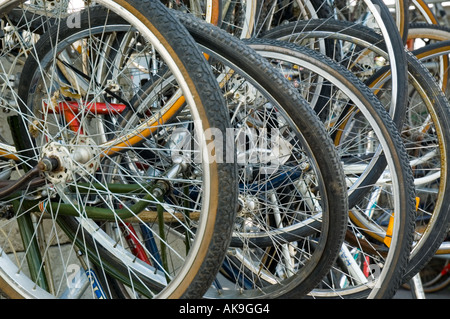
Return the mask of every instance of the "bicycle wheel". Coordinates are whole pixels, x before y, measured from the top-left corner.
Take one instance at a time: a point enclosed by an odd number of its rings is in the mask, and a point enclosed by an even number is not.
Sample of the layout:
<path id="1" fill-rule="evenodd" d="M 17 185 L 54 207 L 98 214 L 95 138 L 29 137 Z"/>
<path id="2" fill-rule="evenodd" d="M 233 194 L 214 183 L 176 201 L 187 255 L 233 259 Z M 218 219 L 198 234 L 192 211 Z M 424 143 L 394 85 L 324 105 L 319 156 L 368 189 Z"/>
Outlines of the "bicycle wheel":
<path id="1" fill-rule="evenodd" d="M 344 236 L 347 217 L 347 201 L 342 169 L 335 149 L 322 124 L 307 103 L 291 88 L 289 83 L 262 58 L 236 38 L 212 26 L 187 15 L 177 15 L 207 56 L 226 98 L 235 133 L 233 137 L 236 145 L 239 170 L 239 206 L 232 239 L 225 262 L 218 277 L 205 297 L 210 298 L 282 298 L 302 297 L 319 282 L 336 258 Z"/>
<path id="2" fill-rule="evenodd" d="M 342 247 L 341 254 L 334 268 L 310 294 L 315 298 L 328 297 L 357 298 L 391 298 L 401 283 L 408 259 L 412 240 L 414 209 L 413 205 L 414 191 L 405 151 L 399 135 L 384 108 L 366 86 L 347 70 L 315 51 L 288 43 L 271 40 L 255 39 L 247 43 L 260 54 L 270 60 L 278 69 L 291 78 L 294 84 L 313 106 L 320 103 L 319 109 L 327 112 L 326 126 L 334 140 L 344 165 L 349 195 L 360 187 L 358 180 L 364 178 L 364 173 L 374 168 L 370 165 L 378 155 L 377 147 L 383 147 L 382 152 L 389 163 L 386 169 L 373 184 L 364 185 L 365 192 L 359 194 L 350 208 L 350 213 L 363 215 L 366 221 L 376 226 L 381 239 L 378 243 L 364 233 L 366 228 L 350 222 L 346 236 L 346 242 Z M 395 222 L 404 230 L 392 232 L 392 238 L 397 237 L 395 244 L 389 242 L 388 224 L 381 224 L 380 220 Z M 315 85 L 326 85 L 331 87 L 329 96 L 321 99 L 315 95 Z M 379 271 L 375 280 L 370 272 L 363 273 L 362 267 Z M 390 206 L 395 202 L 402 207 L 398 210 Z M 393 171 L 400 172 L 403 177 L 390 175 Z M 399 210 L 407 214 L 398 217 Z M 390 127 L 388 134 L 383 127 Z M 393 164 L 392 158 L 399 162 Z M 362 265 L 356 264 L 362 260 Z M 391 211 L 397 212 L 392 216 Z M 371 143 L 375 141 L 376 146 Z"/>
<path id="3" fill-rule="evenodd" d="M 443 94 L 441 87 L 425 66 L 431 63 L 418 52 L 408 55 L 409 84 L 410 82 L 408 107 L 402 131 L 403 142 L 408 150 L 408 154 L 414 174 L 416 190 L 418 214 L 416 220 L 415 243 L 411 253 L 410 260 L 404 280 L 408 281 L 424 267 L 433 256 L 447 234 L 450 220 L 448 203 L 449 189 L 447 181 L 447 162 L 450 137 L 448 133 L 450 116 L 448 101 Z M 420 63 L 415 56 L 422 58 Z M 384 79 L 389 80 L 389 76 Z M 368 81 L 369 85 L 373 84 Z"/>
<path id="4" fill-rule="evenodd" d="M 21 77 L 17 93 L 11 91 L 19 105 L 10 121 L 18 157 L 17 170 L 33 172 L 37 162 L 43 170 L 43 187 L 29 186 L 24 195 L 15 193 L 1 199 L 14 212 L 3 218 L 2 231 L 11 235 L 17 222 L 24 253 L 18 254 L 20 246 L 2 239 L 2 250 L 16 253 L 17 261 L 3 253 L 0 264 L 3 290 L 15 296 L 39 298 L 85 296 L 94 298 L 99 286 L 105 297 L 115 297 L 117 290 L 112 285 L 118 282 L 127 287 L 129 295 L 153 298 L 189 298 L 202 296 L 213 280 L 225 255 L 234 220 L 237 195 L 235 163 L 223 162 L 216 151 L 222 149 L 224 140 L 204 135 L 209 130 L 225 131 L 230 122 L 219 88 L 204 58 L 187 32 L 163 5 L 156 1 L 96 1 L 96 5 L 85 5 L 82 10 L 72 14 L 79 27 L 66 24 L 63 19 L 37 40 L 27 42 L 26 76 Z M 33 34 L 32 25 L 20 24 L 24 34 Z M 14 54 L 4 46 L 4 55 Z M 5 16 L 10 28 L 17 27 Z M 93 276 L 98 278 L 94 285 L 89 279 Z M 151 88 L 143 95 L 143 86 Z M 207 155 L 216 154 L 216 161 Z"/>
<path id="5" fill-rule="evenodd" d="M 377 95 L 386 107 L 390 109 L 389 79 L 385 70 L 379 70 L 370 66 L 370 70 L 366 68 L 367 57 L 371 58 L 385 55 L 380 36 L 373 33 L 370 29 L 348 25 L 346 28 L 344 24 L 335 22 L 335 27 L 326 26 L 330 23 L 314 26 L 310 29 L 306 29 L 304 34 L 299 33 L 298 38 L 309 37 L 317 38 L 324 37 L 330 41 L 334 38 L 349 50 L 341 50 L 342 56 L 341 63 L 366 82 Z M 417 222 L 416 243 L 411 255 L 411 260 L 405 278 L 411 278 L 426 262 L 432 256 L 436 246 L 445 231 L 447 217 L 445 207 L 441 207 L 441 203 L 446 201 L 446 180 L 441 180 L 434 178 L 433 196 L 425 186 L 417 188 L 418 196 L 421 200 Z M 411 119 L 410 113 L 413 114 L 420 107 L 422 111 L 429 115 L 431 127 L 424 124 L 423 128 L 429 128 L 435 132 L 434 125 L 438 127 L 446 127 L 447 110 L 447 103 L 439 92 L 439 88 L 436 84 L 417 62 L 414 57 L 408 55 L 409 84 L 408 95 L 408 109 L 406 114 L 399 118 L 401 123 L 404 118 Z M 429 169 L 425 171 L 414 170 L 417 184 L 423 182 L 426 178 L 420 178 L 425 176 L 437 176 L 435 170 L 446 173 L 446 147 L 448 138 L 445 130 L 436 129 L 437 133 L 432 134 L 436 138 L 431 145 L 439 146 L 442 151 L 435 152 L 437 163 L 433 164 L 434 170 Z M 347 30 L 343 36 L 331 32 L 338 25 Z M 407 128 L 400 128 L 406 132 L 404 136 L 411 136 L 407 131 L 419 129 L 420 125 Z M 441 73 L 441 78 L 437 78 L 440 84 L 445 83 L 447 73 Z M 419 154 L 420 151 L 408 141 L 404 141 L 410 145 L 407 149 L 415 149 Z M 442 70 L 442 60 L 440 64 L 427 64 L 434 66 L 440 65 Z M 416 161 L 411 156 L 411 166 Z M 424 96 L 417 92 L 427 92 Z M 425 118 L 414 116 L 417 120 Z M 374 84 L 379 80 L 381 84 Z M 431 200 L 431 204 L 425 204 Z M 438 221 L 435 225 L 434 220 Z M 426 174 L 422 176 L 417 174 Z"/>
<path id="6" fill-rule="evenodd" d="M 407 145 L 411 166 L 422 163 L 429 166 L 426 170 L 414 169 L 417 196 L 420 200 L 418 217 L 416 221 L 416 238 L 414 248 L 411 253 L 410 261 L 405 279 L 411 278 L 433 255 L 439 242 L 445 234 L 448 217 L 446 205 L 447 187 L 446 179 L 439 179 L 440 174 L 445 175 L 447 170 L 446 165 L 448 139 L 447 128 L 448 108 L 446 100 L 439 91 L 439 87 L 413 56 L 408 54 L 409 85 L 408 94 L 408 107 L 406 113 L 407 123 L 402 127 L 404 141 Z M 325 27 L 315 29 L 311 36 L 316 37 L 323 36 L 330 40 L 334 38 L 352 50 L 342 51 L 344 57 L 340 62 L 362 78 L 370 86 L 387 108 L 389 104 L 389 76 L 383 73 L 387 70 L 381 69 L 368 78 L 364 66 L 367 56 L 373 56 L 369 52 L 373 50 L 373 54 L 383 56 L 381 46 L 374 48 L 372 44 L 380 42 L 380 37 L 361 27 L 347 29 L 345 38 L 338 35 L 328 33 L 331 29 Z M 416 138 L 420 136 L 427 137 L 423 140 L 431 142 L 426 147 L 422 148 L 408 138 Z M 415 154 L 423 154 L 435 147 L 429 162 L 421 162 Z M 436 77 L 441 86 L 445 82 L 447 72 Z M 438 61 L 424 65 L 436 67 Z M 417 50 L 417 57 L 422 58 L 424 54 Z M 364 224 L 363 218 L 360 218 L 359 224 Z M 414 117 L 415 124 L 410 123 Z M 421 128 L 426 130 L 419 134 Z M 417 123 L 422 120 L 422 126 Z M 416 112 L 420 109 L 420 115 Z M 351 218 L 356 216 L 350 214 Z M 349 52 L 348 56 L 344 52 Z"/>
<path id="7" fill-rule="evenodd" d="M 449 96 L 448 70 L 449 48 L 450 41 L 441 41 L 436 43 L 428 45 L 419 49 L 414 51 L 416 56 L 431 73 L 441 89 L 445 96 Z M 439 247 L 436 252 L 436 255 L 443 255 L 448 254 L 448 246 L 449 242 L 448 237 L 442 241 Z M 447 230 L 448 232 L 448 225 Z"/>

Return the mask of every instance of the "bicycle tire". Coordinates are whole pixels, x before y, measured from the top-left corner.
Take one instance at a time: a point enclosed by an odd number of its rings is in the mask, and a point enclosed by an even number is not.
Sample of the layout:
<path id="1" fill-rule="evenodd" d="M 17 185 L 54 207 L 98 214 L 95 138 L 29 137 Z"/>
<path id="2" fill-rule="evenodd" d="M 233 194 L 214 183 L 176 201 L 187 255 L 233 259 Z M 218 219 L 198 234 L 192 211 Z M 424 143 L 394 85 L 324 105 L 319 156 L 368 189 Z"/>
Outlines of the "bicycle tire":
<path id="1" fill-rule="evenodd" d="M 238 73 L 261 92 L 255 95 L 266 96 L 279 115 L 282 123 L 292 121 L 305 141 L 305 149 L 310 149 L 312 159 L 311 164 L 322 177 L 317 180 L 317 187 L 324 190 L 319 192 L 324 203 L 321 222 L 315 225 L 319 228 L 302 225 L 309 236 L 320 231 L 316 251 L 309 252 L 312 256 L 303 261 L 304 265 L 293 274 L 286 274 L 287 278 L 273 276 L 275 282 L 268 282 L 261 276 L 243 290 L 239 287 L 244 277 L 250 281 L 257 275 L 242 260 L 238 260 L 236 251 L 242 251 L 242 255 L 250 259 L 251 255 L 245 252 L 252 250 L 263 251 L 273 249 L 284 244 L 302 242 L 304 234 L 286 226 L 274 231 L 267 227 L 266 233 L 246 234 L 241 232 L 239 236 L 233 236 L 230 246 L 230 257 L 224 266 L 234 266 L 240 270 L 239 275 L 230 275 L 232 280 L 236 280 L 237 288 L 229 287 L 218 292 L 213 288 L 204 296 L 208 298 L 297 298 L 303 296 L 316 285 L 336 257 L 338 250 L 343 239 L 343 232 L 347 217 L 347 204 L 342 172 L 334 147 L 325 133 L 323 126 L 309 106 L 290 86 L 288 82 L 262 58 L 236 38 L 188 15 L 178 15 L 180 20 L 210 59 L 213 67 L 216 60 L 222 62 L 230 69 L 229 73 Z M 264 197 L 264 189 L 267 182 L 273 185 L 279 173 L 260 176 L 261 193 L 260 197 Z M 240 187 L 240 196 L 250 196 L 253 183 L 251 179 L 248 183 Z M 271 275 L 262 263 L 258 267 L 261 274 Z M 282 265 L 277 256 L 271 254 L 272 264 Z M 288 205 L 278 201 L 277 210 L 283 211 Z M 232 124 L 239 128 L 243 123 L 233 119 Z M 291 246 L 292 254 L 303 248 Z M 249 101 L 249 111 L 244 112 L 250 114 L 254 112 Z M 241 176 L 245 176 L 245 169 L 241 169 Z M 254 216 L 258 216 L 258 210 L 254 209 Z M 242 268 L 250 273 L 247 277 Z M 275 189 L 284 190 L 283 186 Z M 262 205 L 262 201 L 257 204 Z"/>
<path id="2" fill-rule="evenodd" d="M 381 104 L 364 84 L 356 79 L 349 71 L 336 64 L 333 64 L 330 60 L 316 52 L 290 43 L 270 42 L 272 40 L 264 40 L 255 39 L 248 43 L 259 53 L 267 58 L 285 61 L 301 66 L 302 70 L 315 70 L 314 72 L 319 74 L 325 79 L 333 83 L 338 87 L 343 88 L 347 88 L 354 87 L 357 95 L 363 101 L 365 95 L 367 108 L 377 110 L 383 119 L 379 122 L 382 127 L 385 119 L 390 127 L 391 125 L 392 132 L 387 134 L 395 139 L 400 139 L 392 122 Z M 406 154 L 399 154 L 399 156 L 391 154 L 386 157 L 393 158 L 397 158 L 402 164 L 398 163 L 398 169 L 404 170 L 405 184 L 402 181 L 399 185 L 409 185 L 409 190 L 404 194 L 399 196 L 405 196 L 402 202 L 409 212 L 400 223 L 405 223 L 405 227 L 404 232 L 397 233 L 403 243 L 395 249 L 392 245 L 389 249 L 390 253 L 398 254 L 394 262 L 390 267 L 388 262 L 383 268 L 386 272 L 389 268 L 393 275 L 387 281 L 381 280 L 375 285 L 381 289 L 372 291 L 361 291 L 365 288 L 359 287 L 353 292 L 344 292 L 343 289 L 335 292 L 335 297 L 348 298 L 391 298 L 402 281 L 402 276 L 406 269 L 410 246 L 412 243 L 412 232 L 413 222 L 410 218 L 414 215 L 410 200 L 414 198 L 414 187 L 411 183 L 410 168 L 405 168 L 406 163 Z M 334 292 L 327 294 L 326 292 L 322 294 L 319 289 L 314 289 L 310 294 L 315 298 L 320 298 L 326 296 L 330 297 Z M 396 141 L 397 146 L 391 146 L 394 153 L 403 147 L 402 142 Z M 402 193 L 402 186 L 398 186 L 398 191 Z M 349 226 L 349 231 L 354 227 Z M 385 152 L 391 152 L 385 148 Z M 354 98 L 353 103 L 358 100 Z M 327 76 L 325 72 L 330 73 Z M 349 240 L 351 237 L 345 237 Z M 339 85 L 339 77 L 341 82 Z"/>
<path id="3" fill-rule="evenodd" d="M 418 219 L 417 229 L 421 235 L 417 234 L 416 242 L 411 252 L 409 264 L 406 271 L 404 281 L 408 281 L 424 267 L 434 255 L 444 239 L 447 235 L 450 219 L 446 199 L 449 195 L 449 193 L 446 176 L 447 171 L 445 158 L 448 158 L 448 147 L 450 135 L 448 134 L 450 113 L 448 111 L 449 106 L 446 98 L 437 82 L 421 61 L 425 61 L 427 51 L 433 55 L 436 53 L 431 50 L 435 46 L 425 47 L 430 50 L 417 50 L 408 54 L 408 62 L 409 80 L 412 88 L 410 95 L 419 94 L 425 103 L 430 121 L 434 137 L 434 144 L 439 146 L 438 156 L 439 160 L 438 168 L 435 168 L 442 177 L 434 181 L 437 193 L 436 198 L 431 205 L 431 211 L 424 209 L 425 215 L 430 214 L 430 221 L 424 225 L 420 226 L 420 219 L 428 220 L 424 216 Z M 423 197 L 429 190 L 425 185 L 421 186 L 419 181 L 428 174 L 422 176 L 417 172 L 416 189 L 416 197 Z M 414 149 L 414 142 L 405 137 L 404 142 L 408 149 Z M 405 124 L 404 132 L 411 131 L 412 125 Z M 414 103 L 411 102 L 407 112 L 414 112 Z M 413 155 L 411 153 L 411 166 L 414 161 Z M 422 210 L 423 206 L 419 206 L 418 210 Z M 410 120 L 412 115 L 407 115 Z M 421 57 L 420 60 L 415 57 Z"/>
<path id="4" fill-rule="evenodd" d="M 434 120 L 438 126 L 446 127 L 447 109 L 445 98 L 439 92 L 439 88 L 430 76 L 427 71 L 422 69 L 415 57 L 407 54 L 409 78 L 409 83 L 415 83 L 414 86 L 421 86 L 417 83 L 424 83 L 423 87 L 416 91 L 425 91 L 427 96 L 436 101 L 436 103 L 427 103 L 430 109 L 430 113 L 439 114 Z M 439 222 L 435 225 L 431 224 L 428 227 L 437 229 L 425 233 L 425 237 L 418 240 L 426 246 L 421 250 L 418 245 L 412 252 L 409 265 L 405 275 L 405 279 L 411 278 L 426 262 L 432 256 L 437 244 L 444 235 L 447 220 L 445 206 L 442 210 L 438 207 L 431 212 Z M 345 29 L 344 34 L 349 37 L 355 37 L 355 41 L 348 38 L 344 40 L 369 48 L 373 43 L 381 50 L 385 50 L 381 42 L 381 37 L 370 30 L 361 26 L 353 26 L 349 25 L 346 27 L 340 22 L 336 22 L 336 27 L 328 27 L 318 21 L 316 25 L 310 28 L 305 27 L 306 37 L 310 31 L 312 36 L 323 36 L 329 39 L 332 38 L 342 39 L 338 34 L 326 34 L 332 32 L 339 25 Z M 448 137 L 444 130 L 440 135 L 440 140 L 439 145 L 442 145 L 443 155 L 444 159 Z M 365 80 L 366 84 L 372 88 L 374 79 L 380 78 L 384 71 L 383 69 L 371 76 L 373 77 Z M 426 48 L 413 52 L 421 58 L 421 52 L 427 51 Z M 430 244 L 432 248 L 427 244 L 426 236 L 430 236 Z M 443 190 L 441 196 L 445 199 L 447 191 Z M 411 25 L 411 31 L 414 35 L 415 25 Z M 446 189 L 445 180 L 442 184 L 442 188 Z M 445 164 L 443 164 L 443 169 L 445 172 Z M 419 31 L 419 34 L 423 34 L 423 31 Z M 304 29 L 299 26 L 299 30 Z M 303 37 L 300 32 L 299 37 Z M 323 35 L 320 31 L 324 31 Z"/>
<path id="5" fill-rule="evenodd" d="M 203 57 L 186 31 L 161 3 L 153 1 L 96 1 L 113 12 L 120 13 L 122 18 L 116 22 L 120 25 L 124 19 L 130 19 L 143 35 L 159 39 L 159 53 L 168 52 L 173 59 L 171 69 L 181 73 L 174 73 L 176 77 L 185 81 L 183 89 L 186 94 L 188 103 L 197 107 L 204 128 L 213 127 L 225 130 L 229 121 L 225 106 L 217 84 L 212 76 L 211 72 Z M 204 166 L 210 173 L 210 191 L 211 199 L 205 202 L 209 221 L 200 219 L 201 243 L 193 243 L 191 255 L 186 258 L 186 268 L 166 286 L 156 284 L 155 291 L 150 293 L 151 297 L 168 298 L 188 298 L 199 297 L 212 281 L 224 256 L 235 213 L 234 209 L 236 201 L 235 172 L 234 164 L 224 163 L 211 163 Z M 127 276 L 128 271 L 121 258 L 119 250 L 116 255 L 112 254 L 114 247 L 108 247 L 106 240 L 100 245 L 98 233 L 79 233 L 80 224 L 71 217 L 58 218 L 59 223 L 77 243 L 87 256 L 93 258 L 89 261 L 96 264 L 112 276 Z M 96 19 L 100 19 L 99 25 L 105 25 L 105 16 L 100 14 L 93 19 L 81 19 L 80 23 L 87 28 L 71 28 L 67 26 L 55 32 L 44 35 L 36 48 L 38 53 L 27 61 L 36 75 L 40 73 L 39 68 L 46 65 L 44 60 L 35 63 L 35 58 L 49 57 L 53 51 L 52 41 L 45 41 L 45 37 L 56 40 L 58 36 L 68 39 L 79 32 L 87 29 L 88 34 L 94 29 L 90 23 Z M 25 129 L 14 131 L 18 150 L 29 150 L 35 138 L 29 139 L 27 125 L 29 116 L 33 116 L 25 103 L 21 103 L 21 114 L 23 122 L 15 122 Z M 32 79 L 39 81 L 39 75 L 28 78 L 22 77 L 18 90 L 26 102 Z M 9 281 L 3 273 L 6 285 L 27 297 L 34 291 L 23 291 Z M 97 14 L 101 8 L 87 8 L 85 12 Z M 106 16 L 113 20 L 120 16 L 112 14 Z M 102 257 L 109 257 L 109 262 L 103 264 Z M 69 43 L 62 41 L 58 43 L 62 48 Z M 92 244 L 85 247 L 86 240 Z M 219 178 L 220 179 L 220 189 L 227 191 L 219 191 Z M 140 293 L 148 294 L 147 290 Z M 195 92 L 191 97 L 189 92 Z M 35 155 L 30 152 L 31 158 Z M 55 34 L 59 35 L 51 38 Z"/>

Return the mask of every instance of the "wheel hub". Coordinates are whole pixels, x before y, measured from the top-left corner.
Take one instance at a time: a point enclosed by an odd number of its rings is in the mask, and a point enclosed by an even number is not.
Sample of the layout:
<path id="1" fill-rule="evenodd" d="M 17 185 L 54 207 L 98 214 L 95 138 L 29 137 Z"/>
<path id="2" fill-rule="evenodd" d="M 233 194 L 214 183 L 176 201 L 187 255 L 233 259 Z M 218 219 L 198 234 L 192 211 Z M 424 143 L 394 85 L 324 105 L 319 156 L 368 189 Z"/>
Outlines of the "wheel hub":
<path id="1" fill-rule="evenodd" d="M 242 217 L 243 218 L 249 217 L 253 217 L 256 211 L 260 210 L 260 205 L 259 200 L 256 196 L 252 196 L 248 195 L 244 196 L 243 195 L 239 195 L 238 201 L 239 207 L 238 212 L 238 216 Z"/>
<path id="2" fill-rule="evenodd" d="M 54 159 L 58 161 L 58 165 L 56 169 L 45 171 L 45 176 L 51 183 L 56 184 L 65 183 L 74 180 L 75 176 L 87 176 L 95 173 L 99 166 L 98 154 L 96 144 L 91 138 L 78 136 L 66 145 L 56 142 L 51 142 L 44 146 L 42 150 L 42 154 L 43 158 Z"/>

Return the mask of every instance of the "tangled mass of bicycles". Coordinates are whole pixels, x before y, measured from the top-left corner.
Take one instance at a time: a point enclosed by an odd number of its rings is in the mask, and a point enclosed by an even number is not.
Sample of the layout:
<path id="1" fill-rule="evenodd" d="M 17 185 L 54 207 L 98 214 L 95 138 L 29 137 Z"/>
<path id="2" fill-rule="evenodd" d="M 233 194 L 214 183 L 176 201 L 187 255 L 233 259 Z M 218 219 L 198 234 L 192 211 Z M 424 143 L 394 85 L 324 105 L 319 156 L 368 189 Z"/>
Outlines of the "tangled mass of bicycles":
<path id="1" fill-rule="evenodd" d="M 9 298 L 203 298 L 207 299 L 294 298 L 392 298 L 398 290 L 421 278 L 424 287 L 433 287 L 446 281 L 448 242 L 450 179 L 447 159 L 450 155 L 450 105 L 447 97 L 450 33 L 425 2 L 400 0 L 387 4 L 380 0 L 95 0 L 0 0 L 0 291 Z M 437 261 L 439 271 L 429 278 L 430 263 Z"/>

